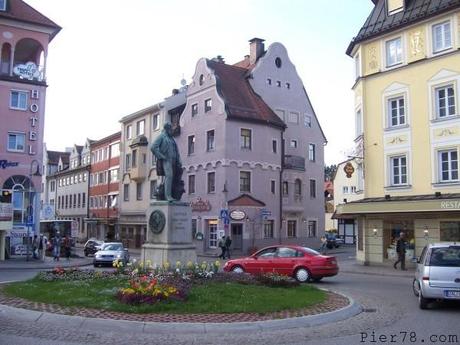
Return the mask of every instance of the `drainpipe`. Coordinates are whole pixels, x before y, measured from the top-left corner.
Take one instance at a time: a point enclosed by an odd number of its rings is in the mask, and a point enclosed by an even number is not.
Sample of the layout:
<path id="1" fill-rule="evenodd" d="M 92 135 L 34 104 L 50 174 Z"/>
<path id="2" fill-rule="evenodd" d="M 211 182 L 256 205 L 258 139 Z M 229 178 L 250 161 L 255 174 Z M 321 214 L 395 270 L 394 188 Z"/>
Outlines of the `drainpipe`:
<path id="1" fill-rule="evenodd" d="M 283 171 L 285 155 L 284 150 L 285 152 L 284 143 L 284 129 L 285 131 L 284 127 L 281 132 L 281 141 L 280 145 L 281 151 L 281 164 L 279 178 L 279 234 L 278 238 L 280 245 L 282 242 L 282 235 L 283 223 L 282 218 L 283 218 L 282 191 L 283 175 Z"/>

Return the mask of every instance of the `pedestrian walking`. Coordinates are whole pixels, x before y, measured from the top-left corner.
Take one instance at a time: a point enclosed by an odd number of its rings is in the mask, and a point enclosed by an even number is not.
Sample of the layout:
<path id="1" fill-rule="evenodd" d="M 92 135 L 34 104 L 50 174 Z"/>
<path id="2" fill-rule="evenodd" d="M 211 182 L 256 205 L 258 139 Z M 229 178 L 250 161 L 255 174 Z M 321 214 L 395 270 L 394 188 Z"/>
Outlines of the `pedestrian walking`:
<path id="1" fill-rule="evenodd" d="M 217 257 L 224 259 L 225 259 L 226 250 L 225 243 L 225 236 L 224 236 L 219 240 L 218 245 L 221 250 L 221 254 Z"/>
<path id="2" fill-rule="evenodd" d="M 321 245 L 319 249 L 319 251 L 321 254 L 325 254 L 326 253 L 327 243 L 327 238 L 324 236 L 322 236 L 320 240 L 321 240 Z"/>
<path id="3" fill-rule="evenodd" d="M 46 244 L 44 243 L 44 239 L 43 235 L 40 235 L 39 239 L 38 252 L 38 258 L 43 261 L 44 259 L 44 251 L 45 253 Z"/>
<path id="4" fill-rule="evenodd" d="M 396 243 L 396 251 L 398 256 L 398 260 L 394 263 L 394 269 L 397 269 L 397 264 L 400 263 L 401 270 L 406 270 L 405 265 L 406 246 L 405 237 L 405 233 L 401 232 L 399 237 Z"/>
<path id="5" fill-rule="evenodd" d="M 70 261 L 71 251 L 71 242 L 70 238 L 66 235 L 63 242 L 64 246 L 64 250 L 65 256 L 67 259 L 67 261 Z"/>
<path id="6" fill-rule="evenodd" d="M 231 257 L 230 247 L 232 243 L 232 241 L 230 237 L 231 236 L 226 236 L 225 243 L 224 242 L 225 248 L 225 250 L 226 256 L 229 260 Z"/>
<path id="7" fill-rule="evenodd" d="M 61 240 L 59 231 L 57 231 L 54 238 L 53 239 L 52 243 L 53 247 L 53 255 L 54 261 L 59 261 L 60 253 Z"/>
<path id="8" fill-rule="evenodd" d="M 38 259 L 39 258 L 38 256 L 39 244 L 39 240 L 37 235 L 34 235 L 33 244 L 33 257 L 34 259 Z"/>

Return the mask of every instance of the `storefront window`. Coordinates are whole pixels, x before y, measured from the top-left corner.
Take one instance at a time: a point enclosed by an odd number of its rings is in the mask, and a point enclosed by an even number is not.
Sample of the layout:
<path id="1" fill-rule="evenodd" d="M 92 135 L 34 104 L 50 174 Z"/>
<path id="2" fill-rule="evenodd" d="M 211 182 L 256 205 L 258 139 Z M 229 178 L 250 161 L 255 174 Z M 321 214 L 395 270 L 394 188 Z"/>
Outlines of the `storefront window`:
<path id="1" fill-rule="evenodd" d="M 274 233 L 273 228 L 274 230 L 274 221 L 272 220 L 266 220 L 264 224 L 264 238 L 273 238 L 274 234 L 272 233 Z"/>
<path id="2" fill-rule="evenodd" d="M 207 227 L 207 229 L 209 241 L 208 246 L 209 244 L 209 248 L 217 248 L 217 224 L 218 224 L 217 220 L 208 220 Z"/>
<path id="3" fill-rule="evenodd" d="M 460 222 L 441 222 L 440 225 L 440 240 L 443 241 L 459 241 L 460 239 Z"/>

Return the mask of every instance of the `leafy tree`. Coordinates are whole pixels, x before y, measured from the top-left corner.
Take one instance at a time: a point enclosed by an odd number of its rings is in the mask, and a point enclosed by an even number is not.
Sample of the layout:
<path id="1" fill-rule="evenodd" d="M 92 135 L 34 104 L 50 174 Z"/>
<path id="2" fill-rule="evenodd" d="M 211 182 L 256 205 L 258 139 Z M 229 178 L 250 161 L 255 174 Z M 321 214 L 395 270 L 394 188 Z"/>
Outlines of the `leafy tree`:
<path id="1" fill-rule="evenodd" d="M 337 169 L 337 165 L 335 164 L 328 166 L 326 165 L 324 169 L 324 175 L 325 181 L 333 180 L 332 179 L 332 178 L 334 174 Z"/>

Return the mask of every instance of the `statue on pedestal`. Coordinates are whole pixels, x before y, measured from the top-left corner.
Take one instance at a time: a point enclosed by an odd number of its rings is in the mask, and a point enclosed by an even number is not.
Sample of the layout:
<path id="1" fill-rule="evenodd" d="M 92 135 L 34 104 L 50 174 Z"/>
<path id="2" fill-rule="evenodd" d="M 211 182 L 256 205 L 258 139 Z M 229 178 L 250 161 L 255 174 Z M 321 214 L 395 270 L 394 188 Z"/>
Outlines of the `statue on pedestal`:
<path id="1" fill-rule="evenodd" d="M 170 123 L 166 123 L 162 132 L 154 142 L 151 147 L 151 150 L 157 160 L 156 167 L 158 176 L 163 176 L 162 182 L 158 188 L 156 194 L 157 200 L 165 200 L 169 202 L 180 201 L 183 193 L 185 192 L 184 183 L 182 179 L 182 165 L 178 148 L 174 139 L 172 136 L 172 127 Z"/>

